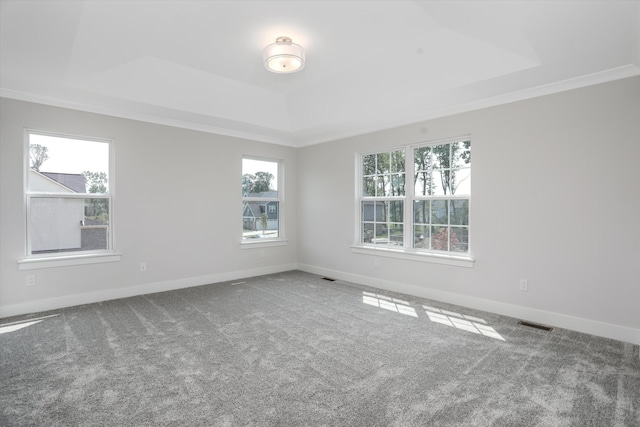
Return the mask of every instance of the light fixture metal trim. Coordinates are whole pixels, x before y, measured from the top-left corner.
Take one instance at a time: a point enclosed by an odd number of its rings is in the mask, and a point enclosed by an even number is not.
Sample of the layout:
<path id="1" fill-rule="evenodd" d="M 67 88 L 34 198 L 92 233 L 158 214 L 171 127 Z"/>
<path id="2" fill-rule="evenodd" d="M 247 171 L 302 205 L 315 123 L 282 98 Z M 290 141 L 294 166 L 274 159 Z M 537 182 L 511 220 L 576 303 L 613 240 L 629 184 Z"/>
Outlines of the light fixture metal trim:
<path id="1" fill-rule="evenodd" d="M 270 71 L 276 73 L 291 73 L 296 72 L 304 68 L 305 62 L 305 53 L 303 47 L 292 42 L 291 38 L 283 36 L 277 38 L 275 43 L 270 44 L 266 46 L 263 52 L 263 58 L 265 67 Z"/>

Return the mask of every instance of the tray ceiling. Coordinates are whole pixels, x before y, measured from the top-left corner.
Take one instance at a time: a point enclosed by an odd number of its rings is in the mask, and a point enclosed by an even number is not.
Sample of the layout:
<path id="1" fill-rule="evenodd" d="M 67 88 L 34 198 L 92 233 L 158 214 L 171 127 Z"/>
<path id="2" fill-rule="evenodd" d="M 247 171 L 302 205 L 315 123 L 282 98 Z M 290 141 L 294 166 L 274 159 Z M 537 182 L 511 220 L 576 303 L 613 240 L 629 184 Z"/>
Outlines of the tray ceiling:
<path id="1" fill-rule="evenodd" d="M 0 1 L 0 96 L 294 146 L 302 146 L 420 121 L 436 117 L 640 74 L 639 1 L 159 1 Z M 272 74 L 262 65 L 262 49 L 279 36 L 288 36 L 306 49 L 306 68 L 295 74 Z"/>

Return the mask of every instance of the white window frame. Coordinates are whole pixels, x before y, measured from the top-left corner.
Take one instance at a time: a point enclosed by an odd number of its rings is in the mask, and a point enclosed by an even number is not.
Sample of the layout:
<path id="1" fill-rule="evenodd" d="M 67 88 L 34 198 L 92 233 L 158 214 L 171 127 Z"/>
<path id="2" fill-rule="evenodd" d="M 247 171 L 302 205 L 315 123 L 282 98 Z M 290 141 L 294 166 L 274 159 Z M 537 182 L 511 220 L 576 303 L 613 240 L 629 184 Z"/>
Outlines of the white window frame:
<path id="1" fill-rule="evenodd" d="M 472 256 L 471 245 L 471 196 L 415 196 L 414 169 L 414 149 L 426 146 L 433 146 L 471 140 L 470 134 L 464 136 L 423 142 L 365 152 L 356 153 L 356 185 L 355 210 L 356 214 L 355 223 L 354 243 L 351 247 L 353 253 L 410 260 L 465 267 L 473 267 L 475 261 Z M 414 248 L 414 216 L 413 212 L 414 200 L 430 200 L 445 199 L 449 200 L 456 199 L 469 200 L 469 244 L 467 253 L 447 252 Z M 366 197 L 363 194 L 363 174 L 362 165 L 364 156 L 403 150 L 405 154 L 405 196 Z M 382 245 L 362 242 L 362 206 L 364 201 L 390 201 L 392 200 L 400 200 L 404 201 L 403 212 L 403 226 L 404 238 L 402 246 Z"/>
<path id="2" fill-rule="evenodd" d="M 17 261 L 20 270 L 26 270 L 55 267 L 112 262 L 120 261 L 122 255 L 115 250 L 115 211 L 114 200 L 115 178 L 115 157 L 113 139 L 82 136 L 70 134 L 29 129 L 24 129 L 24 177 L 23 181 L 24 207 L 23 212 L 25 220 L 25 257 Z M 109 147 L 109 190 L 107 194 L 86 193 L 82 194 L 72 193 L 68 194 L 52 192 L 38 192 L 30 190 L 30 135 L 38 135 L 94 142 L 107 143 Z M 31 243 L 32 232 L 30 224 L 31 206 L 31 200 L 37 198 L 76 199 L 106 199 L 109 203 L 109 223 L 107 237 L 107 249 L 32 254 Z"/>
<path id="3" fill-rule="evenodd" d="M 286 245 L 288 241 L 285 236 L 285 211 L 284 207 L 285 199 L 284 176 L 284 161 L 280 159 L 269 158 L 249 155 L 243 155 L 242 160 L 247 159 L 275 163 L 277 164 L 277 197 L 272 198 L 268 197 L 246 197 L 242 193 L 242 199 L 240 217 L 241 221 L 240 228 L 240 244 L 241 249 L 261 248 Z M 245 202 L 278 202 L 277 212 L 278 216 L 278 237 L 269 237 L 257 239 L 244 239 L 243 224 L 244 218 L 243 213 Z M 241 162 L 241 178 L 244 173 Z"/>

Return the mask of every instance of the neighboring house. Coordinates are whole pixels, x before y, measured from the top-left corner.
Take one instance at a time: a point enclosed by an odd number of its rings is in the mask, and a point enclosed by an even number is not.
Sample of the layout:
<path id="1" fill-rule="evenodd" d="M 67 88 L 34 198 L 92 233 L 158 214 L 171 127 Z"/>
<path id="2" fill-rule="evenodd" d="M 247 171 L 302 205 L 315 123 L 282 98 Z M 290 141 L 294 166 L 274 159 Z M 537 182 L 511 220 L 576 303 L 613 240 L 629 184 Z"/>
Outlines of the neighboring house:
<path id="1" fill-rule="evenodd" d="M 254 201 L 250 202 L 243 202 L 243 228 L 246 230 L 251 230 L 258 231 L 262 230 L 261 219 L 263 213 L 266 213 L 267 217 L 267 226 L 266 230 L 278 230 L 278 201 L 265 201 L 267 202 Z M 249 193 L 246 197 L 256 197 L 273 198 L 277 197 L 277 192 L 264 192 L 262 193 Z"/>
<path id="2" fill-rule="evenodd" d="M 76 193 L 86 193 L 86 188 L 85 179 L 84 175 L 80 174 L 61 173 L 47 172 L 39 172 L 43 175 L 58 183 Z"/>
<path id="3" fill-rule="evenodd" d="M 370 223 L 365 223 L 363 233 L 363 239 L 364 243 L 373 243 L 375 236 L 381 233 L 386 233 L 387 228 L 384 222 L 383 212 L 384 204 L 373 201 L 364 201 L 362 211 L 363 221 Z M 378 222 L 375 226 L 375 232 L 373 223 L 375 218 L 377 218 Z"/>
<path id="4" fill-rule="evenodd" d="M 52 252 L 92 250 L 97 249 L 107 249 L 108 224 L 104 224 L 94 220 L 86 219 L 84 213 L 84 199 L 70 199 L 52 196 L 44 198 L 32 196 L 30 206 L 31 236 L 31 254 Z M 86 193 L 85 177 L 81 174 L 40 172 L 30 169 L 29 184 L 31 192 L 60 193 L 66 194 L 79 193 Z"/>

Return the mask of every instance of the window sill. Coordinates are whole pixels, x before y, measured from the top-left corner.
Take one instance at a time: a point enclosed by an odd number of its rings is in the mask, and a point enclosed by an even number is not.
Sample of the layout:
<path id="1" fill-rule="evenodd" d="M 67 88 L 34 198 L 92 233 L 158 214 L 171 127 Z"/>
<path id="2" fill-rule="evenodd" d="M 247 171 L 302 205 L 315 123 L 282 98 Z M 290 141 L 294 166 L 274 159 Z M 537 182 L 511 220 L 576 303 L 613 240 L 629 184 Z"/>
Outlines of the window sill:
<path id="1" fill-rule="evenodd" d="M 241 249 L 248 249 L 259 248 L 280 246 L 284 246 L 288 244 L 288 240 L 284 239 L 277 239 L 266 239 L 260 240 L 256 239 L 251 241 L 243 241 L 239 244 L 241 244 Z"/>
<path id="2" fill-rule="evenodd" d="M 386 247 L 377 247 L 361 245 L 351 245 L 353 253 L 368 255 L 372 255 L 416 261 L 449 265 L 470 268 L 474 266 L 475 259 L 467 256 L 457 256 L 444 254 L 428 253 L 421 252 L 414 250 L 399 248 L 398 249 Z"/>
<path id="3" fill-rule="evenodd" d="M 19 270 L 27 270 L 67 266 L 103 263 L 121 261 L 121 253 L 105 253 L 103 254 L 85 254 L 49 257 L 27 258 L 18 260 L 18 266 Z"/>

